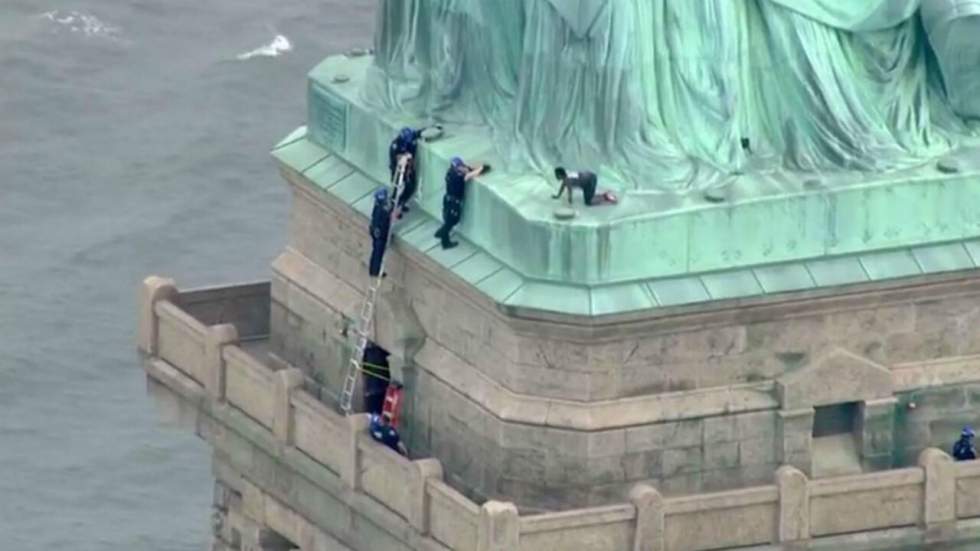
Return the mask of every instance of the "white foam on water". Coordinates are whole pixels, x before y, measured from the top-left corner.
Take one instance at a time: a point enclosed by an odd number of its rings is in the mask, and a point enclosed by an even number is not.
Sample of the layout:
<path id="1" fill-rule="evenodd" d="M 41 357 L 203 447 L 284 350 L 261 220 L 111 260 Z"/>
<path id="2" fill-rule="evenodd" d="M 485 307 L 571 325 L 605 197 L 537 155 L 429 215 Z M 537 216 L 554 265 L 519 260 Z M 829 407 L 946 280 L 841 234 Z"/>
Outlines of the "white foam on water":
<path id="1" fill-rule="evenodd" d="M 120 30 L 119 28 L 108 24 L 100 20 L 96 16 L 76 11 L 62 12 L 58 10 L 53 10 L 42 14 L 39 16 L 49 21 L 69 30 L 73 33 L 78 33 L 88 37 L 116 38 Z"/>
<path id="2" fill-rule="evenodd" d="M 286 36 L 282 35 L 276 35 L 270 43 L 245 53 L 239 54 L 236 58 L 242 61 L 250 59 L 254 57 L 277 57 L 292 50 L 292 44 Z"/>

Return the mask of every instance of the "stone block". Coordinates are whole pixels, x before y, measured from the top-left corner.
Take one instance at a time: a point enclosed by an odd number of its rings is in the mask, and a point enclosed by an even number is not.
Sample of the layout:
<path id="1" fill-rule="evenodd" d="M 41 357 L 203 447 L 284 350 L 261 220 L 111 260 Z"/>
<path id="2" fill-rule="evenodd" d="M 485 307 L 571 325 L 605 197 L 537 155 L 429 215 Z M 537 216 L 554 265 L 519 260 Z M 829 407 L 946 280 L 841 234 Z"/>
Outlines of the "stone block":
<path id="1" fill-rule="evenodd" d="M 893 334 L 888 336 L 883 342 L 884 360 L 891 364 L 934 359 L 951 356 L 959 355 L 960 349 L 959 343 L 960 339 L 934 327 L 931 331 L 920 333 L 916 332 Z"/>
<path id="2" fill-rule="evenodd" d="M 178 293 L 174 280 L 151 275 L 145 279 L 140 289 L 139 306 L 138 345 L 139 349 L 149 356 L 157 355 L 158 331 L 158 318 L 155 312 L 156 303 L 164 300 L 171 301 L 176 300 Z"/>
<path id="3" fill-rule="evenodd" d="M 861 335 L 887 335 L 893 333 L 908 333 L 916 330 L 917 308 L 908 303 L 899 305 L 834 312 L 829 314 L 825 317 L 825 331 L 831 342 L 843 342 Z"/>
<path id="4" fill-rule="evenodd" d="M 642 480 L 655 478 L 659 478 L 663 473 L 663 450 L 649 450 L 647 451 L 628 453 L 621 458 L 625 476 L 627 480 Z"/>
<path id="5" fill-rule="evenodd" d="M 518 549 L 520 530 L 519 517 L 517 509 L 514 504 L 495 501 L 488 501 L 481 506 L 478 529 L 477 551 L 512 551 Z"/>
<path id="6" fill-rule="evenodd" d="M 738 442 L 718 442 L 716 443 L 705 443 L 703 450 L 703 455 L 702 468 L 706 470 L 723 469 L 730 469 L 739 466 L 739 446 Z"/>
<path id="7" fill-rule="evenodd" d="M 925 471 L 925 490 L 923 524 L 926 529 L 938 529 L 944 525 L 949 526 L 955 525 L 956 519 L 956 467 L 951 457 L 942 451 L 934 448 L 929 448 L 922 451 L 919 457 L 919 464 Z"/>
<path id="8" fill-rule="evenodd" d="M 544 397 L 583 401 L 589 401 L 591 380 L 593 374 L 586 372 L 572 371 L 563 368 L 531 366 L 523 364 L 509 364 L 504 367 L 502 383 L 509 389 L 519 394 L 526 394 Z"/>
<path id="9" fill-rule="evenodd" d="M 918 418 L 936 419 L 944 417 L 950 412 L 964 409 L 968 405 L 966 392 L 962 386 L 947 386 L 943 387 L 935 387 L 913 392 L 908 399 L 916 404 L 914 415 Z"/>
<path id="10" fill-rule="evenodd" d="M 626 451 L 631 452 L 671 448 L 680 448 L 700 445 L 702 441 L 702 420 L 697 419 L 686 420 L 634 427 L 626 429 Z"/>
<path id="11" fill-rule="evenodd" d="M 424 535 L 429 534 L 429 498 L 425 489 L 429 479 L 442 480 L 443 476 L 442 464 L 437 459 L 423 459 L 412 462 L 413 478 L 411 482 L 414 486 L 410 494 L 413 500 L 409 520 L 415 530 Z"/>
<path id="12" fill-rule="evenodd" d="M 591 458 L 583 458 L 558 454 L 551 454 L 546 471 L 546 482 L 553 486 L 606 484 L 622 482 L 626 480 L 624 467 L 621 456 L 611 456 Z"/>
<path id="13" fill-rule="evenodd" d="M 585 344 L 540 337 L 541 336 L 517 336 L 517 363 L 530 366 L 584 372 L 589 371 L 589 346 Z"/>
<path id="14" fill-rule="evenodd" d="M 208 326 L 205 338 L 205 359 L 204 363 L 205 373 L 205 386 L 211 398 L 221 401 L 225 399 L 226 366 L 223 356 L 223 347 L 238 344 L 238 333 L 234 325 L 228 324 Z"/>
<path id="15" fill-rule="evenodd" d="M 777 417 L 777 428 L 776 443 L 777 459 L 780 463 L 792 465 L 806 473 L 810 472 L 812 439 L 812 429 L 814 414 L 813 408 L 805 408 L 797 410 L 779 411 Z"/>
<path id="16" fill-rule="evenodd" d="M 738 434 L 736 420 L 736 416 L 732 415 L 725 415 L 723 416 L 705 418 L 703 421 L 703 443 L 705 444 L 735 441 L 739 439 Z"/>
<path id="17" fill-rule="evenodd" d="M 888 368 L 840 348 L 837 348 L 818 358 L 809 365 L 782 377 L 777 382 L 776 387 L 780 402 L 784 410 L 798 409 L 836 403 L 891 398 L 893 390 L 892 375 Z"/>
<path id="18" fill-rule="evenodd" d="M 546 478 L 547 460 L 547 452 L 543 449 L 506 449 L 501 451 L 500 472 L 502 476 L 517 480 L 535 480 L 542 481 Z"/>
<path id="19" fill-rule="evenodd" d="M 699 445 L 693 447 L 669 449 L 663 451 L 662 457 L 663 465 L 663 477 L 671 477 L 680 474 L 696 472 L 702 470 L 702 449 Z"/>
<path id="20" fill-rule="evenodd" d="M 765 411 L 745 413 L 732 416 L 735 421 L 737 440 L 763 439 L 774 439 L 776 432 L 776 421 L 777 415 L 775 410 L 771 411 Z"/>
<path id="21" fill-rule="evenodd" d="M 343 466 L 342 478 L 347 486 L 353 490 L 359 490 L 361 486 L 360 473 L 360 455 L 358 443 L 361 438 L 366 437 L 366 432 L 370 424 L 369 415 L 365 414 L 356 414 L 347 417 L 348 424 L 347 428 L 348 434 L 348 440 L 343 444 L 347 447 L 346 452 L 347 460 Z"/>
<path id="22" fill-rule="evenodd" d="M 664 551 L 665 509 L 663 497 L 654 487 L 646 484 L 638 484 L 630 490 L 630 500 L 636 509 L 635 533 L 633 540 L 633 551 Z"/>
<path id="23" fill-rule="evenodd" d="M 669 496 L 686 495 L 701 492 L 703 487 L 702 475 L 699 471 L 695 473 L 681 474 L 662 478 L 657 486 L 663 494 Z"/>
<path id="24" fill-rule="evenodd" d="M 280 442 L 285 445 L 292 445 L 292 407 L 290 401 L 291 394 L 296 389 L 301 387 L 304 381 L 304 375 L 299 369 L 289 368 L 275 373 L 274 380 L 273 433 Z"/>
<path id="25" fill-rule="evenodd" d="M 218 510 L 227 511 L 230 507 L 235 506 L 238 501 L 240 501 L 240 496 L 236 496 L 235 490 L 219 480 L 215 480 L 213 488 L 213 504 Z"/>
<path id="26" fill-rule="evenodd" d="M 747 326 L 747 345 L 749 350 L 763 350 L 773 353 L 782 353 L 791 352 L 809 354 L 828 341 L 825 329 L 825 322 L 823 316 L 808 316 L 794 318 L 789 320 L 769 321 L 763 321 L 752 323 Z"/>
<path id="27" fill-rule="evenodd" d="M 556 449 L 568 454 L 583 455 L 587 454 L 588 433 L 580 431 L 558 429 L 541 426 L 536 426 L 517 423 L 502 422 L 499 427 L 500 432 L 496 439 L 500 446 L 504 448 L 529 449 Z"/>
<path id="28" fill-rule="evenodd" d="M 620 456 L 626 452 L 626 433 L 625 429 L 615 429 L 617 430 L 600 431 L 587 433 L 587 437 L 588 455 L 591 457 Z"/>
<path id="29" fill-rule="evenodd" d="M 809 527 L 810 517 L 809 505 L 810 501 L 808 480 L 805 474 L 796 468 L 787 465 L 779 468 L 776 472 L 776 482 L 779 493 L 779 515 L 777 543 L 804 541 L 810 539 L 810 531 Z"/>
<path id="30" fill-rule="evenodd" d="M 771 483 L 775 472 L 780 465 L 774 462 L 756 464 L 744 465 L 739 468 L 741 483 L 741 487 L 745 487 L 765 485 Z"/>
<path id="31" fill-rule="evenodd" d="M 775 457 L 775 439 L 771 437 L 769 438 L 756 438 L 738 441 L 739 453 L 739 463 L 743 466 L 774 463 Z"/>
<path id="32" fill-rule="evenodd" d="M 702 484 L 702 491 L 709 492 L 722 491 L 742 487 L 742 468 L 734 468 L 706 469 L 701 472 Z"/>

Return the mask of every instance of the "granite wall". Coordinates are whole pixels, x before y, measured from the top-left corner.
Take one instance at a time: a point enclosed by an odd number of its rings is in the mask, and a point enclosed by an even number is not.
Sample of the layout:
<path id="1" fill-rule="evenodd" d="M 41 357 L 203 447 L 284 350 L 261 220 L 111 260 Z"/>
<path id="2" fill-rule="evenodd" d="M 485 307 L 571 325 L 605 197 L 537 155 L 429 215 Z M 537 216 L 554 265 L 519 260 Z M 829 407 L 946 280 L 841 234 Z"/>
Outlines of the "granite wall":
<path id="1" fill-rule="evenodd" d="M 527 311 L 510 316 L 419 251 L 399 243 L 390 251 L 387 282 L 378 309 L 376 341 L 393 353 L 394 370 L 406 383 L 405 437 L 413 450 L 442 460 L 448 481 L 477 500 L 505 497 L 532 511 L 621 501 L 632 484 L 647 480 L 669 495 L 734 488 L 769 480 L 778 464 L 788 463 L 811 472 L 813 406 L 858 401 L 862 409 L 855 437 L 863 466 L 869 470 L 910 463 L 926 444 L 947 448 L 958 424 L 972 419 L 973 390 L 962 383 L 980 382 L 972 355 L 980 352 L 980 337 L 967 329 L 980 315 L 980 278 L 964 274 L 841 289 L 833 294 L 815 292 L 663 311 L 653 315 L 598 320 L 560 319 Z M 309 389 L 328 403 L 341 386 L 349 340 L 344 335 L 368 281 L 366 267 L 369 245 L 364 216 L 309 185 L 300 175 L 285 170 L 294 192 L 288 247 L 273 265 L 271 323 L 273 355 L 310 375 Z M 819 403 L 790 404 L 778 389 L 800 378 L 825 382 Z M 871 380 L 869 394 L 854 394 L 851 382 L 834 378 L 841 373 Z M 424 347 L 410 347 L 403 327 L 415 324 L 424 335 Z M 846 356 L 844 371 L 817 376 L 822 367 Z M 946 364 L 959 358 L 964 365 L 955 370 Z"/>

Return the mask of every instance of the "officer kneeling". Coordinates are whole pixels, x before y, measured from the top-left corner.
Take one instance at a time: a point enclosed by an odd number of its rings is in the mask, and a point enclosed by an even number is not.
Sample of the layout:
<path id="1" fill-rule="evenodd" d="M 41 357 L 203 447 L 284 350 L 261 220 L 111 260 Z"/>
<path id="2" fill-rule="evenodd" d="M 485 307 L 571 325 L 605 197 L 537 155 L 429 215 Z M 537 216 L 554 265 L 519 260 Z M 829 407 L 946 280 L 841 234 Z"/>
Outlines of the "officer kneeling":
<path id="1" fill-rule="evenodd" d="M 372 438 L 376 441 L 383 444 L 394 451 L 404 456 L 408 455 L 407 449 L 401 441 L 397 430 L 389 423 L 387 418 L 383 415 L 371 414 L 370 419 L 369 432 Z"/>

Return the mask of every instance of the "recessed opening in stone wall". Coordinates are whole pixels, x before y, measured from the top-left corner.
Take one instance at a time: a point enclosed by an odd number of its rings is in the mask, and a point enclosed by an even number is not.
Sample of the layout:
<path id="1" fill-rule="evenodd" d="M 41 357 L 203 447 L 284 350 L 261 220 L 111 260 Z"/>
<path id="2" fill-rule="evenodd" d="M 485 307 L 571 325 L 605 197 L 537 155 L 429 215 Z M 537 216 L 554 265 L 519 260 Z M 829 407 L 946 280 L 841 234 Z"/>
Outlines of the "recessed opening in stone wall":
<path id="1" fill-rule="evenodd" d="M 823 406 L 815 408 L 812 435 L 812 477 L 837 476 L 860 473 L 861 467 L 857 444 L 856 433 L 859 408 L 857 402 L 850 402 Z"/>
<path id="2" fill-rule="evenodd" d="M 363 391 L 364 409 L 366 413 L 378 414 L 382 412 L 386 392 L 390 379 L 389 352 L 375 343 L 369 342 L 363 357 Z"/>
<path id="3" fill-rule="evenodd" d="M 853 434 L 858 412 L 858 405 L 855 401 L 819 407 L 815 408 L 813 427 L 813 438 L 844 434 Z"/>

